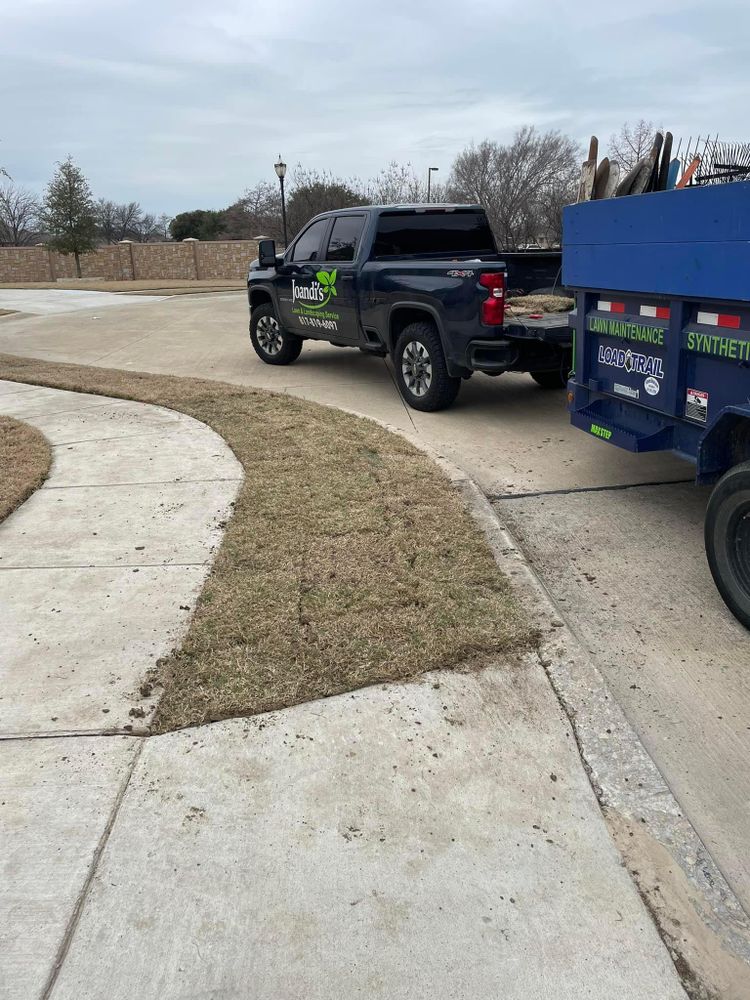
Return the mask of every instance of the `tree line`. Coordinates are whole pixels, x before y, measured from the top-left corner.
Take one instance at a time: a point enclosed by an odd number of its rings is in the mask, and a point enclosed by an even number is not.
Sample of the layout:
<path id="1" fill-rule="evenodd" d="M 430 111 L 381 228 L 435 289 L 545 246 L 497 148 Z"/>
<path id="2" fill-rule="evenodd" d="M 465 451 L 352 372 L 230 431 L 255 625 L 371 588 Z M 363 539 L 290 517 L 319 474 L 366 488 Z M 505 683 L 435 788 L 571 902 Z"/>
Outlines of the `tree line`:
<path id="1" fill-rule="evenodd" d="M 41 242 L 78 258 L 99 245 L 128 240 L 139 242 L 195 239 L 206 240 L 283 239 L 279 183 L 267 179 L 256 184 L 223 210 L 198 209 L 170 216 L 145 213 L 138 202 L 119 203 L 94 197 L 83 173 L 70 157 L 59 165 L 42 198 L 15 185 L 0 166 L 0 245 L 27 246 Z M 556 130 L 541 131 L 525 125 L 506 144 L 487 139 L 467 147 L 455 157 L 444 182 L 432 182 L 430 193 L 431 202 L 477 203 L 485 208 L 500 250 L 510 250 L 529 245 L 554 246 L 561 241 L 562 208 L 576 199 L 583 151 L 575 140 Z M 364 181 L 297 165 L 287 180 L 288 233 L 291 238 L 314 216 L 322 212 L 369 204 L 425 203 L 428 199 L 427 176 L 417 174 L 411 164 L 390 163 L 374 177 Z M 628 170 L 652 141 L 654 125 L 642 120 L 634 124 L 625 123 L 609 140 L 609 155 Z"/>
<path id="2" fill-rule="evenodd" d="M 529 244 L 554 245 L 561 240 L 561 207 L 575 200 L 583 151 L 575 141 L 555 130 L 541 132 L 532 127 L 523 127 L 507 145 L 489 139 L 465 148 L 455 159 L 445 182 L 431 182 L 430 201 L 435 202 L 477 203 L 485 207 L 499 246 L 506 250 Z M 357 178 L 342 178 L 329 171 L 313 170 L 298 164 L 287 183 L 287 217 L 290 238 L 312 217 L 325 211 L 370 204 L 426 203 L 427 177 L 416 173 L 412 165 L 392 162 L 374 177 L 363 181 Z M 173 238 L 224 239 L 254 239 L 260 235 L 283 240 L 279 184 L 269 181 L 259 182 L 224 210 L 183 212 L 172 221 Z"/>
<path id="3" fill-rule="evenodd" d="M 576 199 L 584 150 L 574 139 L 557 130 L 540 131 L 532 126 L 524 126 L 506 144 L 487 139 L 469 146 L 456 156 L 444 182 L 431 183 L 431 202 L 477 203 L 484 206 L 500 250 L 510 250 L 529 245 L 558 246 L 562 236 L 562 208 Z M 425 203 L 428 199 L 426 175 L 416 173 L 411 165 L 392 162 L 372 179 L 342 178 L 329 171 L 314 170 L 297 165 L 287 183 L 288 235 L 293 237 L 309 219 L 322 212 L 369 204 Z M 249 189 L 235 202 L 222 211 L 202 210 L 177 214 L 170 228 L 175 239 L 252 239 L 262 236 L 283 240 L 279 184 L 264 180 Z M 609 156 L 627 171 L 650 148 L 655 130 L 654 123 L 642 120 L 632 124 L 627 122 L 609 138 Z"/>

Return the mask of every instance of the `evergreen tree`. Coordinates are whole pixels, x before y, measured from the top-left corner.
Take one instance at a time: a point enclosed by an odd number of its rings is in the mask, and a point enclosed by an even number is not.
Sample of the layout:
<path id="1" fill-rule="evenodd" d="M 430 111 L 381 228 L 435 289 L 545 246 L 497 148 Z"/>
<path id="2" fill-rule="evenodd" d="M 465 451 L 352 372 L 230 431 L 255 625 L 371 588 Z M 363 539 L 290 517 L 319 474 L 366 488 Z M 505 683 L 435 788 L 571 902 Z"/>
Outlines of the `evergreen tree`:
<path id="1" fill-rule="evenodd" d="M 47 187 L 41 215 L 44 226 L 49 234 L 49 246 L 64 254 L 74 254 L 77 276 L 81 277 L 80 255 L 94 250 L 97 231 L 96 208 L 88 182 L 79 167 L 74 164 L 70 156 L 63 162 L 58 164 L 55 174 Z"/>

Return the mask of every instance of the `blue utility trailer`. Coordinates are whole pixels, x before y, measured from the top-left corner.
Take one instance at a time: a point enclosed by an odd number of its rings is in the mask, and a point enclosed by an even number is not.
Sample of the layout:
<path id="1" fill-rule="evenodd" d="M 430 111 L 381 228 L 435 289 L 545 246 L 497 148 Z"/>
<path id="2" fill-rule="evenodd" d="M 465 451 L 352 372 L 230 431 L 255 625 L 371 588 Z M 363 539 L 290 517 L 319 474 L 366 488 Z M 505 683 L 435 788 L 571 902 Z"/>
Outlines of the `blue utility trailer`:
<path id="1" fill-rule="evenodd" d="M 574 332 L 574 368 L 568 384 L 568 403 L 573 425 L 605 442 L 636 452 L 670 450 L 696 463 L 698 483 L 716 483 L 710 498 L 705 521 L 705 543 L 709 567 L 722 597 L 735 616 L 750 629 L 750 182 L 739 182 L 582 203 L 565 208 L 563 230 L 563 283 L 575 293 L 576 308 L 569 319 Z"/>

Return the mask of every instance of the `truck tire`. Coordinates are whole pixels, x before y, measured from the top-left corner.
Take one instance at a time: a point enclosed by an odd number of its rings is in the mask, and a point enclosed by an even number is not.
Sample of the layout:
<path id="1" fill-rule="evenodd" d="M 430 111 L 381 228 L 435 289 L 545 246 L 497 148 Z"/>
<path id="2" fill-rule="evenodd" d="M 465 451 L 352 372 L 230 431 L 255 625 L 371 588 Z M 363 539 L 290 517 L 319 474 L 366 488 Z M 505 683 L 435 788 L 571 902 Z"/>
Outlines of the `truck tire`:
<path id="1" fill-rule="evenodd" d="M 564 375 L 561 370 L 554 370 L 552 371 L 539 371 L 529 372 L 532 378 L 542 389 L 557 389 L 564 388 L 567 383 L 567 375 Z"/>
<path id="2" fill-rule="evenodd" d="M 288 365 L 297 359 L 302 349 L 303 339 L 284 330 L 278 322 L 271 303 L 258 306 L 252 310 L 250 325 L 250 338 L 256 353 L 261 360 L 267 364 L 276 365 Z"/>
<path id="3" fill-rule="evenodd" d="M 705 520 L 704 533 L 707 558 L 714 581 L 723 599 L 731 612 L 746 628 L 750 628 L 750 460 L 729 470 L 717 483 L 710 497 Z"/>
<path id="4" fill-rule="evenodd" d="M 401 396 L 414 409 L 431 412 L 447 408 L 455 401 L 462 379 L 449 375 L 444 353 L 437 330 L 429 321 L 418 321 L 406 326 L 399 337 L 394 352 L 394 361 L 397 383 Z"/>

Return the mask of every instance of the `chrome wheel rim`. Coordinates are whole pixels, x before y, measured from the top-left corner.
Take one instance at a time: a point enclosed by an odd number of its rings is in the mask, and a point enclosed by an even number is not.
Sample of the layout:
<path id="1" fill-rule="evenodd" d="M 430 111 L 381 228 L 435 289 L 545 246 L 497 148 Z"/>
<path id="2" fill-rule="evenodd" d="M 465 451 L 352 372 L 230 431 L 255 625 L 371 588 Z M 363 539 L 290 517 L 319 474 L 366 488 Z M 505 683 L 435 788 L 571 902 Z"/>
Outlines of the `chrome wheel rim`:
<path id="1" fill-rule="evenodd" d="M 401 365 L 402 374 L 406 385 L 410 392 L 418 397 L 424 396 L 429 390 L 432 380 L 432 367 L 429 352 L 423 344 L 417 341 L 412 341 L 407 344 L 402 354 Z"/>
<path id="2" fill-rule="evenodd" d="M 256 327 L 256 334 L 259 345 L 265 353 L 271 356 L 278 354 L 281 350 L 283 345 L 281 330 L 277 321 L 274 317 L 265 315 L 259 320 Z"/>

